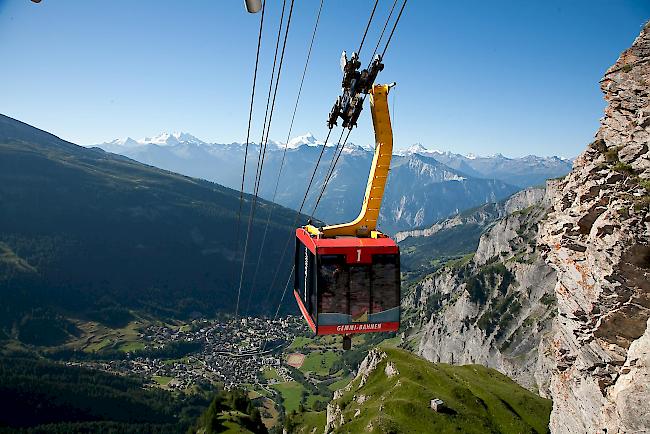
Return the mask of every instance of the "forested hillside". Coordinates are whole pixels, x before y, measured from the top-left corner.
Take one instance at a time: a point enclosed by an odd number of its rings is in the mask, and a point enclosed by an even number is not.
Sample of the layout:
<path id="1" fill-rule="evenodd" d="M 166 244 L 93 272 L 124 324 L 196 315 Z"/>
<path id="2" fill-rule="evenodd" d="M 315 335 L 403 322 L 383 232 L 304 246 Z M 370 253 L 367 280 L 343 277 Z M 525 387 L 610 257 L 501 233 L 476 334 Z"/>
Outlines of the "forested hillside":
<path id="1" fill-rule="evenodd" d="M 6 398 L 0 408 L 0 432 L 5 427 L 29 429 L 39 432 L 142 432 L 174 433 L 183 432 L 194 423 L 209 402 L 209 391 L 189 395 L 172 393 L 158 389 L 145 388 L 141 379 L 114 375 L 78 367 L 66 366 L 46 361 L 29 358 L 0 357 L 0 395 Z"/>
<path id="2" fill-rule="evenodd" d="M 125 324 L 130 318 L 129 309 L 143 310 L 159 316 L 183 316 L 233 310 L 237 294 L 240 257 L 236 252 L 236 232 L 239 192 L 212 183 L 174 174 L 99 150 L 80 147 L 6 116 L 0 116 L 0 281 L 0 324 L 6 333 L 16 334 L 36 343 L 58 342 L 74 331 L 63 318 L 69 313 L 108 323 Z M 274 270 L 280 265 L 289 272 L 289 258 L 279 265 L 280 252 L 291 233 L 296 212 L 261 201 L 255 219 L 251 245 L 258 246 L 268 211 L 274 209 L 255 290 L 266 296 Z M 243 290 L 246 297 L 252 284 L 254 267 L 259 251 L 250 249 Z M 246 224 L 251 198 L 245 196 L 242 225 Z M 262 303 L 254 303 L 254 309 L 259 313 L 267 308 Z M 38 331 L 41 336 L 34 338 L 32 331 Z"/>

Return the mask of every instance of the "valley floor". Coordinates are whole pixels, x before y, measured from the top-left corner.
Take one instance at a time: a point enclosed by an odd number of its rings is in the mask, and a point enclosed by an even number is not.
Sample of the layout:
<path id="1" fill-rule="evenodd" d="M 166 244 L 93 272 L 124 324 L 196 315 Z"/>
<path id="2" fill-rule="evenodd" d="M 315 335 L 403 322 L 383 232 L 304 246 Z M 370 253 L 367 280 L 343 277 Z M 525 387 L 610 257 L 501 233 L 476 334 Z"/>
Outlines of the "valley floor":
<path id="1" fill-rule="evenodd" d="M 327 422 L 327 410 L 336 392 L 346 387 L 358 372 L 358 367 L 370 349 L 381 343 L 382 348 L 393 348 L 401 342 L 400 337 L 384 334 L 354 336 L 352 351 L 343 351 L 339 336 L 313 337 L 300 317 L 289 316 L 274 320 L 247 316 L 238 320 L 199 319 L 188 322 L 175 321 L 169 323 L 145 318 L 134 314 L 136 319 L 121 328 L 112 329 L 95 322 L 76 322 L 80 335 L 61 346 L 45 348 L 23 346 L 20 350 L 30 350 L 71 368 L 89 368 L 96 372 L 115 374 L 125 378 L 137 378 L 146 389 L 164 391 L 185 401 L 195 395 L 205 400 L 211 389 L 242 389 L 258 410 L 266 427 L 272 431 L 287 427 L 296 432 L 322 432 Z M 18 341 L 5 341 L 4 355 L 17 350 Z"/>
<path id="2" fill-rule="evenodd" d="M 351 377 L 350 372 L 363 356 L 367 338 L 355 337 L 356 350 L 345 354 L 337 337 L 312 337 L 301 317 L 289 316 L 274 320 L 247 316 L 238 320 L 197 319 L 189 322 L 152 320 L 134 313 L 135 319 L 123 327 L 114 329 L 95 322 L 74 321 L 79 335 L 62 345 L 53 347 L 37 347 L 22 345 L 16 341 L 4 341 L 4 353 L 31 351 L 68 366 L 86 368 L 127 377 L 138 377 L 148 388 L 161 389 L 186 395 L 214 386 L 227 389 L 240 388 L 245 390 L 261 412 L 265 424 L 270 428 L 281 422 L 286 414 L 311 410 L 323 412 L 334 391 L 347 383 Z"/>

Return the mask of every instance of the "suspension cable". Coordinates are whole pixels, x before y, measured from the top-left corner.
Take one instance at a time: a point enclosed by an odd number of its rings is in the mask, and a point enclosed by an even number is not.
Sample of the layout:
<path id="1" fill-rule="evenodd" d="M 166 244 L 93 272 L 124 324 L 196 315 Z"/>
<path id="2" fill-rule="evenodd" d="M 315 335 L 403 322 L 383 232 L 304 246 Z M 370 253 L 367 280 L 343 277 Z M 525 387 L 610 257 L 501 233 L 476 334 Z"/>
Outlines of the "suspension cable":
<path id="1" fill-rule="evenodd" d="M 310 215 L 310 219 L 313 219 L 317 208 L 328 184 L 334 172 L 336 166 L 347 142 L 352 130 L 349 129 L 344 141 L 340 145 L 340 149 L 338 149 L 338 153 L 335 152 L 336 155 L 333 155 L 331 163 L 331 167 L 328 171 L 323 183 L 321 190 L 317 199 Z"/>
<path id="2" fill-rule="evenodd" d="M 325 179 L 319 195 L 311 214 L 310 219 L 313 219 L 314 215 L 327 186 L 338 162 L 340 156 L 351 132 L 351 129 L 347 135 L 345 141 L 341 147 L 335 159 L 332 160 L 333 164 L 328 174 Z M 402 6 L 394 24 L 381 56 L 383 58 L 391 41 L 393 35 L 398 24 L 405 6 L 408 0 L 404 0 Z M 398 0 L 395 0 L 380 36 L 378 40 L 375 52 L 379 46 L 385 30 L 392 15 L 395 6 Z M 365 99 L 365 95 L 360 104 L 363 105 Z M 373 53 L 373 58 L 375 53 Z"/>
<path id="3" fill-rule="evenodd" d="M 280 180 L 286 157 L 288 145 L 292 131 L 297 110 L 301 95 L 306 74 L 311 56 L 312 50 L 322 11 L 324 0 L 321 0 L 316 19 L 301 79 L 298 92 L 294 106 L 289 128 L 285 143 L 274 190 L 272 197 L 271 202 L 275 202 L 279 186 Z M 253 276 L 252 287 L 255 287 L 256 281 L 267 236 L 268 229 L 274 208 L 270 207 L 264 230 L 261 244 Z M 246 309 L 248 312 L 252 296 L 252 291 L 250 291 Z"/>
<path id="4" fill-rule="evenodd" d="M 377 52 L 382 39 L 393 13 L 398 0 L 394 0 L 394 1 L 384 25 L 374 50 L 373 53 L 370 58 L 372 62 L 372 60 Z"/>
<path id="5" fill-rule="evenodd" d="M 358 55 L 360 55 L 363 45 L 374 15 L 379 0 L 375 0 L 375 2 L 370 16 L 366 27 L 361 41 L 360 46 L 357 52 Z"/>
<path id="6" fill-rule="evenodd" d="M 338 141 L 333 153 L 326 171 L 322 178 L 321 187 L 321 192 L 324 181 L 329 178 L 332 170 L 333 165 L 340 150 L 342 143 L 341 139 L 343 138 L 343 134 L 345 133 L 345 129 L 343 129 L 341 136 Z M 314 204 L 320 200 L 320 192 Z M 310 219 L 313 220 L 313 211 L 310 215 Z"/>
<path id="7" fill-rule="evenodd" d="M 260 170 L 258 181 L 257 190 L 258 191 L 261 184 L 262 171 L 265 160 L 265 156 L 267 147 L 271 124 L 274 112 L 275 105 L 283 63 L 286 47 L 290 25 L 291 23 L 293 8 L 295 0 L 292 0 L 291 2 L 287 24 L 285 31 L 278 72 L 273 93 L 273 96 L 266 133 L 264 140 L 264 144 L 263 153 L 261 161 Z M 258 194 L 255 195 L 257 198 Z"/>
<path id="8" fill-rule="evenodd" d="M 279 303 L 278 304 L 273 320 L 274 322 L 277 318 L 281 307 L 290 283 L 291 282 L 291 278 L 295 270 L 295 264 L 294 264 L 289 274 L 289 276 L 286 283 Z M 266 346 L 268 342 L 268 337 L 269 336 L 265 337 L 261 352 L 265 352 Z"/>
<path id="9" fill-rule="evenodd" d="M 301 212 L 305 204 L 310 190 L 314 180 L 321 160 L 327 145 L 327 139 L 322 148 L 316 163 L 306 190 L 301 203 L 298 213 Z M 339 138 L 338 142 L 339 144 L 345 130 L 343 129 Z M 330 128 L 327 138 L 329 138 L 332 130 Z"/>
<path id="10" fill-rule="evenodd" d="M 256 167 L 255 176 L 253 186 L 253 194 L 257 195 L 257 188 L 259 173 L 259 168 L 262 156 L 262 150 L 265 132 L 267 125 L 269 107 L 274 80 L 277 61 L 277 56 L 279 49 L 279 43 L 281 38 L 281 34 L 286 3 L 286 0 L 284 0 L 283 3 L 275 46 L 274 57 L 266 104 L 264 119 L 262 127 L 262 136 L 260 140 L 260 145 Z M 247 231 L 244 247 L 244 253 L 242 259 L 242 265 L 240 273 L 240 278 L 238 290 L 238 295 L 235 313 L 235 320 L 238 316 L 243 276 L 243 270 L 247 255 L 249 232 Z M 253 211 L 253 204 L 256 199 L 255 195 L 251 205 L 251 212 L 249 215 L 249 226 L 250 224 L 250 217 Z"/>
<path id="11" fill-rule="evenodd" d="M 241 215 L 247 162 L 249 144 L 253 110 L 256 85 L 259 62 L 259 58 L 263 29 L 263 25 L 265 13 L 265 6 L 266 0 L 263 0 L 262 7 L 259 30 L 254 72 L 250 104 L 246 139 L 245 146 L 245 152 L 243 165 L 241 186 L 240 190 L 239 205 L 236 229 L 236 245 L 235 254 L 239 254 L 240 244 L 240 236 Z M 237 300 L 237 305 L 238 307 L 240 296 L 240 287 L 238 291 Z"/>
<path id="12" fill-rule="evenodd" d="M 295 0 L 292 0 L 291 3 L 285 31 L 283 43 L 275 85 L 273 97 L 266 130 L 266 137 L 258 159 L 259 165 L 259 175 L 256 186 L 249 216 L 247 233 L 244 247 L 244 251 L 241 268 L 238 295 L 238 302 L 236 308 L 236 312 L 235 316 L 237 317 L 239 309 L 239 296 L 243 282 L 244 272 L 247 253 L 253 220 L 257 203 L 259 186 L 262 173 L 266 149 L 268 142 L 268 137 L 274 110 L 278 87 L 282 69 L 287 40 L 291 22 L 293 9 Z"/>
<path id="13" fill-rule="evenodd" d="M 260 167 L 264 160 L 262 157 L 265 144 L 265 136 L 267 131 L 269 116 L 269 109 L 274 82 L 276 82 L 275 77 L 277 61 L 277 57 L 284 19 L 284 15 L 286 6 L 286 0 L 283 0 L 283 2 L 277 36 L 274 54 L 274 58 L 267 97 L 265 112 L 261 137 L 254 184 L 253 191 L 254 195 L 258 195 L 258 190 L 260 174 Z"/>
<path id="14" fill-rule="evenodd" d="M 315 165 L 309 182 L 299 208 L 296 213 L 292 227 L 295 227 L 301 214 L 316 174 L 321 160 L 328 143 L 332 130 L 331 128 L 329 130 L 324 143 L 322 147 Z M 294 234 L 290 232 L 280 257 L 279 265 L 276 269 L 275 273 L 266 295 L 265 303 L 268 301 L 271 291 L 274 286 L 279 274 L 280 266 L 286 255 L 287 250 L 290 243 L 293 238 Z"/>
<path id="15" fill-rule="evenodd" d="M 392 39 L 393 35 L 402 15 L 404 9 L 408 0 L 404 0 L 402 6 L 395 22 L 392 29 L 381 56 L 382 58 L 383 59 L 390 43 Z"/>

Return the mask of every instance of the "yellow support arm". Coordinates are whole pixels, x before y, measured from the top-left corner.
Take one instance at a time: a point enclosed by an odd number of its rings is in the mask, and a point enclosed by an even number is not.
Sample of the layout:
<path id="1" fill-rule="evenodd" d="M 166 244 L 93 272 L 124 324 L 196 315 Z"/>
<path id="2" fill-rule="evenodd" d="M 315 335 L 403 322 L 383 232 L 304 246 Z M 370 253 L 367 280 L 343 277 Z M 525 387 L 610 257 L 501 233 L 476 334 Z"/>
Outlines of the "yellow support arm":
<path id="1" fill-rule="evenodd" d="M 388 99 L 389 85 L 374 85 L 370 92 L 370 104 L 376 143 L 374 156 L 369 176 L 362 208 L 357 218 L 351 222 L 323 227 L 318 234 L 323 237 L 350 236 L 357 237 L 375 237 L 380 235 L 376 230 L 381 204 L 392 158 L 393 138 L 388 105 Z M 307 229 L 311 232 L 312 227 Z"/>

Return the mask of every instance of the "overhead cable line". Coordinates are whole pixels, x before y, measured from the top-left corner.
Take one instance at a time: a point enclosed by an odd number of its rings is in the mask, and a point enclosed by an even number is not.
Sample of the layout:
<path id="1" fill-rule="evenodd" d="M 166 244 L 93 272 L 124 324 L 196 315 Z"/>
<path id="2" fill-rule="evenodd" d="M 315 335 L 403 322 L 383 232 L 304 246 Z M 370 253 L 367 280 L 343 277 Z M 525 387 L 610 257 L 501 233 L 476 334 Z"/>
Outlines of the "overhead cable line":
<path id="1" fill-rule="evenodd" d="M 312 50 L 322 11 L 324 0 L 321 0 L 313 30 L 299 87 L 292 115 L 288 132 L 285 143 L 274 190 L 272 197 L 271 202 L 275 202 L 284 165 L 286 157 L 287 149 L 294 123 L 295 118 L 301 95 L 306 74 L 311 56 Z M 255 286 L 261 260 L 270 222 L 274 208 L 270 206 L 267 220 L 265 226 L 253 277 L 252 283 L 252 287 Z M 252 291 L 250 291 L 246 309 L 248 312 L 252 295 Z"/>
<path id="2" fill-rule="evenodd" d="M 398 0 L 394 0 L 394 1 L 384 25 L 372 55 L 371 56 L 371 62 L 377 52 L 382 39 L 393 13 Z"/>
<path id="3" fill-rule="evenodd" d="M 269 84 L 269 88 L 266 103 L 264 119 L 262 127 L 262 133 L 260 141 L 254 181 L 253 184 L 253 191 L 254 197 L 251 203 L 251 211 L 249 214 L 248 229 L 246 233 L 243 256 L 242 257 L 242 264 L 240 272 L 240 277 L 238 289 L 238 296 L 236 305 L 235 316 L 238 317 L 239 311 L 240 297 L 243 279 L 243 275 L 247 253 L 250 231 L 250 218 L 253 212 L 254 204 L 256 201 L 258 179 L 265 131 L 267 126 L 268 114 L 275 74 L 280 41 L 284 18 L 284 14 L 286 5 L 286 0 L 284 0 L 281 13 L 276 40 L 273 62 Z"/>
<path id="4" fill-rule="evenodd" d="M 382 58 L 383 59 L 390 43 L 392 39 L 393 35 L 402 15 L 404 9 L 408 0 L 404 0 L 402 6 L 395 22 L 392 29 L 381 56 Z"/>
<path id="5" fill-rule="evenodd" d="M 245 146 L 245 151 L 242 174 L 242 179 L 240 191 L 238 217 L 237 215 L 236 238 L 236 247 L 235 254 L 239 253 L 240 245 L 240 234 L 241 216 L 246 170 L 251 126 L 255 92 L 259 62 L 259 58 L 263 29 L 263 25 L 265 13 L 265 6 L 266 0 L 264 0 L 262 6 L 256 54 L 256 58 L 253 79 L 248 122 Z M 240 285 L 238 292 L 236 314 L 238 309 L 241 289 Z"/>
<path id="6" fill-rule="evenodd" d="M 330 167 L 326 175 L 320 192 L 310 215 L 310 220 L 314 218 L 314 215 L 327 186 L 334 172 L 336 166 L 347 142 L 352 130 L 349 129 L 346 136 L 344 142 L 340 143 L 335 152 L 330 163 Z"/>
<path id="7" fill-rule="evenodd" d="M 315 165 L 309 182 L 299 208 L 296 213 L 292 227 L 295 227 L 298 221 L 312 185 L 320 163 L 330 137 L 332 130 L 330 128 L 322 147 Z M 271 291 L 274 286 L 280 271 L 280 267 L 285 256 L 289 245 L 294 235 L 291 231 L 283 249 L 278 267 L 277 267 L 271 284 L 267 292 L 266 300 L 267 302 Z"/>
<path id="8" fill-rule="evenodd" d="M 268 142 L 268 138 L 270 133 L 270 128 L 275 105 L 280 76 L 282 68 L 288 34 L 290 24 L 294 5 L 294 0 L 292 0 L 291 4 L 285 32 L 279 67 L 274 89 L 272 102 L 268 122 L 266 129 L 266 134 L 264 138 L 264 145 L 261 156 L 261 161 L 255 194 L 255 205 L 256 205 L 262 174 Z M 251 286 L 246 309 L 248 309 L 254 288 L 252 284 Z M 252 225 L 252 217 L 249 221 L 248 236 L 249 238 Z M 254 217 L 255 207 L 253 207 L 250 215 Z M 254 275 L 253 281 L 256 281 L 256 275 Z M 256 266 L 256 272 L 257 270 L 257 264 Z"/>
<path id="9" fill-rule="evenodd" d="M 344 142 L 337 154 L 336 159 L 332 159 L 332 164 L 325 179 L 319 195 L 311 214 L 311 219 L 313 219 L 314 215 L 334 171 L 350 134 L 349 132 Z M 382 60 L 391 41 L 393 35 L 398 24 L 405 6 L 408 0 L 404 0 L 399 13 L 397 17 L 383 51 L 381 56 Z M 376 45 L 375 50 L 370 58 L 374 57 L 391 17 L 397 1 L 395 0 L 383 28 Z M 363 105 L 365 99 L 365 95 L 360 104 Z"/>
<path id="10" fill-rule="evenodd" d="M 257 196 L 259 188 L 260 170 L 264 160 L 263 155 L 265 155 L 265 148 L 266 144 L 265 139 L 267 135 L 269 118 L 269 110 L 274 83 L 277 84 L 276 73 L 277 60 L 283 25 L 286 6 L 286 0 L 283 0 L 282 11 L 281 9 L 280 20 L 274 53 L 274 57 L 269 84 L 264 117 L 260 142 L 260 147 L 258 156 L 253 190 L 254 196 Z"/>
<path id="11" fill-rule="evenodd" d="M 284 299 L 290 283 L 291 282 L 291 278 L 295 270 L 295 265 L 294 263 L 290 272 L 281 297 L 280 302 L 279 302 L 277 307 L 273 318 L 273 322 L 277 319 L 282 303 Z M 265 337 L 261 352 L 265 352 L 266 346 L 268 342 L 268 337 L 269 336 Z"/>
<path id="12" fill-rule="evenodd" d="M 316 163 L 312 172 L 311 177 L 304 195 L 299 209 L 297 217 L 298 217 L 303 208 L 305 204 L 310 190 L 314 180 L 321 160 L 327 145 L 327 139 L 322 148 Z M 342 137 L 346 129 L 343 129 L 339 138 L 337 144 L 340 143 Z M 328 140 L 333 129 L 330 129 L 328 133 L 327 138 Z"/>
<path id="13" fill-rule="evenodd" d="M 241 292 L 248 246 L 258 197 L 259 188 L 263 167 L 267 144 L 268 144 L 268 137 L 273 115 L 277 93 L 279 82 L 281 75 L 287 40 L 291 22 L 294 4 L 294 0 L 291 3 L 284 36 L 283 45 L 280 58 L 273 96 L 266 129 L 266 136 L 258 160 L 259 165 L 258 178 L 256 181 L 256 186 L 249 216 L 247 233 L 244 248 L 244 253 L 242 261 L 238 294 Z M 239 310 L 239 295 L 236 310 L 236 317 Z"/>
<path id="14" fill-rule="evenodd" d="M 359 48 L 357 51 L 357 54 L 360 55 L 362 49 L 365 41 L 366 36 L 374 16 L 375 11 L 377 7 L 378 3 L 379 0 L 376 0 L 374 4 L 373 8 L 363 35 Z"/>

